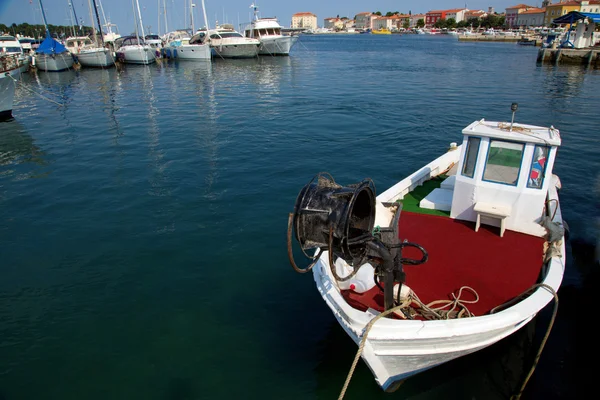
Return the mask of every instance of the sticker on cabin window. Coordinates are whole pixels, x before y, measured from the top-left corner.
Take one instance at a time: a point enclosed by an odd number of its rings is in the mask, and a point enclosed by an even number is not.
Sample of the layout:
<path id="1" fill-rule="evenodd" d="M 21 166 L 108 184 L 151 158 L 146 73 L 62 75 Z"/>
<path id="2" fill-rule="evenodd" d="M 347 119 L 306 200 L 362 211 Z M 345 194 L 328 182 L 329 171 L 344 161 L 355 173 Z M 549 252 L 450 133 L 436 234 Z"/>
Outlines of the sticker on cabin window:
<path id="1" fill-rule="evenodd" d="M 549 152 L 549 148 L 545 146 L 536 146 L 534 150 L 534 155 L 532 161 L 527 187 L 532 188 L 541 189 L 543 185 L 543 181 Z"/>
<path id="2" fill-rule="evenodd" d="M 479 151 L 480 143 L 481 139 L 476 137 L 469 137 L 467 142 L 467 146 L 464 163 L 463 164 L 462 175 L 472 178 L 474 175 L 475 168 L 477 160 L 477 156 Z"/>
<path id="3" fill-rule="evenodd" d="M 483 177 L 484 181 L 488 181 L 516 186 L 517 184 L 522 158 L 524 145 L 522 144 L 491 139 Z"/>

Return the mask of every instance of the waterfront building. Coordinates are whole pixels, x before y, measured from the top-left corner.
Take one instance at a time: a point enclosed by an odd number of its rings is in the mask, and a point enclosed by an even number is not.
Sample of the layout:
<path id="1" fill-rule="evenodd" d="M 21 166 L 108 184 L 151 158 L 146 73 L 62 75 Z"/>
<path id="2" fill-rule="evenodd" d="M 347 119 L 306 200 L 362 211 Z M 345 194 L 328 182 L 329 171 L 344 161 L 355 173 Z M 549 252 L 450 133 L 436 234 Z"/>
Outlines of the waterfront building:
<path id="1" fill-rule="evenodd" d="M 470 21 L 478 21 L 488 16 L 488 13 L 483 10 L 469 10 L 465 12 L 465 19 L 467 22 Z"/>
<path id="2" fill-rule="evenodd" d="M 323 27 L 327 29 L 336 30 L 341 30 L 345 28 L 345 25 L 343 20 L 339 18 L 335 17 L 331 18 L 325 18 L 324 21 Z"/>
<path id="3" fill-rule="evenodd" d="M 383 29 L 392 30 L 396 30 L 398 27 L 399 15 L 394 15 L 389 17 L 383 16 L 374 19 L 372 29 L 375 30 Z"/>
<path id="4" fill-rule="evenodd" d="M 549 26 L 551 25 L 553 20 L 572 11 L 580 11 L 581 2 L 575 1 L 563 1 L 556 3 L 548 4 L 546 8 L 545 18 L 544 25 Z"/>
<path id="5" fill-rule="evenodd" d="M 316 30 L 318 28 L 317 19 L 316 15 L 310 12 L 302 12 L 298 13 L 295 13 L 292 17 L 291 28 L 304 28 Z"/>
<path id="6" fill-rule="evenodd" d="M 457 9 L 454 9 L 446 10 L 446 20 L 453 18 L 457 23 L 466 20 L 465 15 L 469 10 L 466 8 L 461 8 Z"/>
<path id="7" fill-rule="evenodd" d="M 373 29 L 373 21 L 380 16 L 374 14 L 370 12 L 360 12 L 362 13 L 358 13 L 355 17 L 355 28 L 364 30 L 367 29 Z"/>
<path id="8" fill-rule="evenodd" d="M 447 10 L 434 10 L 426 13 L 425 23 L 425 27 L 430 28 L 434 26 L 437 21 L 442 19 L 446 19 L 446 16 Z"/>
<path id="9" fill-rule="evenodd" d="M 582 13 L 600 13 L 600 0 L 592 0 L 588 1 L 581 1 L 580 6 L 580 10 L 578 10 Z"/>
<path id="10" fill-rule="evenodd" d="M 546 9 L 544 8 L 532 8 L 518 14 L 516 22 L 514 26 L 519 27 L 538 27 L 544 25 L 544 21 Z"/>
<path id="11" fill-rule="evenodd" d="M 518 4 L 518 5 L 506 8 L 505 15 L 505 24 L 509 27 L 518 26 L 517 20 L 519 14 L 530 9 L 538 8 L 536 7 L 524 4 Z"/>
<path id="12" fill-rule="evenodd" d="M 414 28 L 418 26 L 417 25 L 418 21 L 422 19 L 424 22 L 426 18 L 426 14 L 413 14 L 415 15 L 410 15 L 410 28 Z"/>

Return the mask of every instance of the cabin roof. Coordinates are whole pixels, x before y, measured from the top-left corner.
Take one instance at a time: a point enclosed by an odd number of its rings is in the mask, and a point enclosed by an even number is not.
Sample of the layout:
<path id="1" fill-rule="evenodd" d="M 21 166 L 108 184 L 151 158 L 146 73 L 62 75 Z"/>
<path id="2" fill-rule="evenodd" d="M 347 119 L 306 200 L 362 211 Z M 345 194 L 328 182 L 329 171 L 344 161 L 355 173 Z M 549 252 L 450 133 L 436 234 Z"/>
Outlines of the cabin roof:
<path id="1" fill-rule="evenodd" d="M 511 122 L 486 121 L 482 119 L 474 122 L 462 130 L 464 135 L 489 137 L 513 141 L 533 143 L 544 144 L 555 146 L 561 146 L 561 137 L 558 129 L 518 123 L 514 123 L 511 131 Z"/>

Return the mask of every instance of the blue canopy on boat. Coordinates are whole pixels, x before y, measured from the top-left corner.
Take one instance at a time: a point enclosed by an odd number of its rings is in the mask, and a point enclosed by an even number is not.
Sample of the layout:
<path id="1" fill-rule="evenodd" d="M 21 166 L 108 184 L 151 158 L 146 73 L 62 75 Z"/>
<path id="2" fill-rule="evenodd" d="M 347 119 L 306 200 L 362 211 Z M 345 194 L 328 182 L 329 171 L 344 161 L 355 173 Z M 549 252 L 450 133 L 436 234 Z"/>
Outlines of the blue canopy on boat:
<path id="1" fill-rule="evenodd" d="M 58 54 L 67 51 L 65 46 L 60 43 L 51 37 L 47 35 L 46 37 L 36 50 L 36 53 L 49 54 Z"/>
<path id="2" fill-rule="evenodd" d="M 596 13 L 583 13 L 576 11 L 572 11 L 564 15 L 553 20 L 552 22 L 556 24 L 565 24 L 569 23 L 571 24 L 578 21 L 583 19 L 588 18 L 595 23 L 600 23 L 600 14 Z"/>

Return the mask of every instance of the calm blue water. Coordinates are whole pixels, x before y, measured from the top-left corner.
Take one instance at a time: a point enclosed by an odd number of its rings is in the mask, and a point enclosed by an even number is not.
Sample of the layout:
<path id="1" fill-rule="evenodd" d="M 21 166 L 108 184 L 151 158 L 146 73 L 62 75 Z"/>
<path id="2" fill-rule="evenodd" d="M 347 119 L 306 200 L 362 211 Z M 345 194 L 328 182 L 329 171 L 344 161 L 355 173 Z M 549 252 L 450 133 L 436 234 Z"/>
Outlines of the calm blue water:
<path id="1" fill-rule="evenodd" d="M 595 239 L 598 196 L 590 191 L 597 182 L 600 72 L 577 67 L 536 65 L 537 49 L 513 44 L 461 43 L 450 37 L 357 35 L 353 36 L 302 36 L 290 57 L 243 60 L 216 60 L 212 63 L 172 62 L 107 70 L 86 70 L 25 75 L 17 91 L 14 120 L 0 124 L 0 400 L 27 399 L 330 399 L 338 397 L 356 350 L 317 293 L 311 276 L 295 274 L 286 255 L 286 223 L 298 192 L 317 172 L 328 171 L 344 185 L 370 176 L 380 192 L 461 139 L 461 129 L 475 119 L 510 120 L 510 103 L 519 102 L 517 121 L 559 128 L 563 139 L 554 172 L 562 178 L 562 210 L 574 238 L 588 244 Z M 360 363 L 345 398 L 450 399 L 503 399 L 512 394 L 530 365 L 525 346 L 533 334 L 525 329 L 507 341 L 410 379 L 394 395 L 382 394 L 366 365 Z M 570 257 L 557 324 L 528 388 L 531 398 L 571 398 L 581 384 L 577 368 L 581 349 L 574 337 L 579 333 L 574 322 L 586 272 Z"/>

